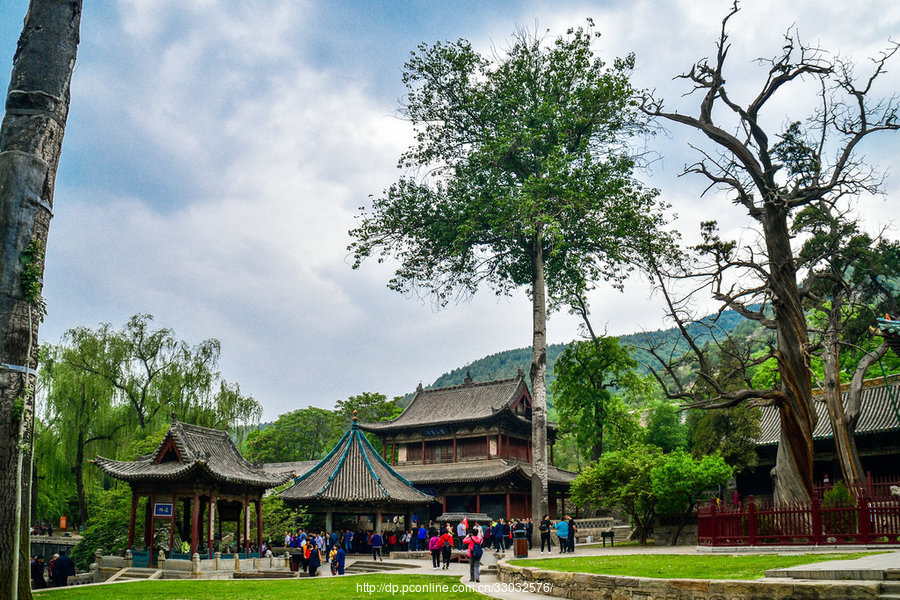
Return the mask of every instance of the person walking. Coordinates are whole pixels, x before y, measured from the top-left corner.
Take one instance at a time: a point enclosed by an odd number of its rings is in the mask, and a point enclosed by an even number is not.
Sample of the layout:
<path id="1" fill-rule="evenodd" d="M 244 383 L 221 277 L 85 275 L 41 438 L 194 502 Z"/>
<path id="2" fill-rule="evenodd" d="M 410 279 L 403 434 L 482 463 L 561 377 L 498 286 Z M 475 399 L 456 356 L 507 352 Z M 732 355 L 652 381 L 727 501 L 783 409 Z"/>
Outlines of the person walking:
<path id="1" fill-rule="evenodd" d="M 348 529 L 344 532 L 343 541 L 344 549 L 346 554 L 350 554 L 352 549 L 353 532 Z"/>
<path id="2" fill-rule="evenodd" d="M 76 575 L 74 564 L 70 558 L 66 554 L 66 549 L 59 549 L 59 557 L 56 559 L 52 573 L 52 579 L 55 586 L 66 586 L 68 581 L 68 577 Z"/>
<path id="3" fill-rule="evenodd" d="M 426 550 L 427 546 L 427 531 L 424 524 L 419 526 L 416 537 L 417 541 L 417 550 L 422 551 Z"/>
<path id="4" fill-rule="evenodd" d="M 566 553 L 568 546 L 568 524 L 565 519 L 561 519 L 556 523 L 555 527 L 559 542 L 560 546 L 560 553 Z"/>
<path id="5" fill-rule="evenodd" d="M 443 542 L 440 536 L 438 536 L 437 532 L 428 540 L 428 548 L 431 554 L 433 566 L 433 569 L 436 570 L 440 568 L 440 563 L 441 549 Z"/>
<path id="6" fill-rule="evenodd" d="M 470 575 L 470 582 L 480 582 L 480 561 L 483 554 L 483 550 L 482 546 L 483 538 L 477 534 L 473 527 L 471 528 L 464 539 L 464 544 L 468 547 L 467 555 L 469 559 Z"/>
<path id="7" fill-rule="evenodd" d="M 457 533 L 457 549 L 463 550 L 463 539 L 466 534 L 466 524 L 461 520 L 456 529 Z"/>
<path id="8" fill-rule="evenodd" d="M 31 561 L 30 568 L 32 589 L 43 589 L 47 587 L 47 584 L 44 576 L 45 564 L 43 555 L 38 555 Z"/>
<path id="9" fill-rule="evenodd" d="M 315 577 L 319 568 L 321 565 L 321 557 L 318 546 L 314 543 L 308 543 L 306 548 L 309 548 L 308 565 L 308 572 L 310 577 Z"/>
<path id="10" fill-rule="evenodd" d="M 450 559 L 451 559 L 454 540 L 451 527 L 449 523 L 441 537 L 443 544 L 441 548 L 443 563 L 443 569 L 446 570 L 449 568 Z"/>
<path id="11" fill-rule="evenodd" d="M 568 544 L 568 553 L 574 553 L 575 545 L 575 538 L 577 530 L 574 520 L 571 516 L 567 516 L 568 532 L 567 538 Z"/>
<path id="12" fill-rule="evenodd" d="M 526 521 L 526 533 L 528 541 L 528 548 L 530 551 L 533 547 L 533 543 L 532 541 L 534 526 L 532 519 L 529 516 Z"/>
<path id="13" fill-rule="evenodd" d="M 383 563 L 383 557 L 381 552 L 383 544 L 383 539 L 381 535 L 375 530 L 371 536 L 369 541 L 371 545 L 373 557 L 374 562 L 380 559 Z"/>
<path id="14" fill-rule="evenodd" d="M 545 545 L 546 544 L 548 554 L 551 550 L 551 536 L 550 534 L 551 524 L 548 513 L 543 516 L 539 526 L 539 530 L 541 538 L 541 546 L 540 553 L 543 554 Z"/>

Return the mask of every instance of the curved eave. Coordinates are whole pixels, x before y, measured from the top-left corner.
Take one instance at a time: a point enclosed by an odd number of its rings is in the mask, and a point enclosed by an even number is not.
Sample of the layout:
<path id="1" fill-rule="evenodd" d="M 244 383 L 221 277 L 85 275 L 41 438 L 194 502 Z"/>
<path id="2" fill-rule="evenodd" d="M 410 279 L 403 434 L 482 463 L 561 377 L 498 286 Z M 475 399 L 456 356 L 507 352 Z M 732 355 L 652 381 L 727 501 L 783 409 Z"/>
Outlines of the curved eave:
<path id="1" fill-rule="evenodd" d="M 202 460 L 182 464 L 177 468 L 166 470 L 160 469 L 158 465 L 149 462 L 141 465 L 140 470 L 133 470 L 135 462 L 117 461 L 97 456 L 94 463 L 105 473 L 114 478 L 131 483 L 137 483 L 149 481 L 161 481 L 182 480 L 192 475 L 195 480 L 199 475 L 205 475 L 214 480 L 224 483 L 250 486 L 266 489 L 279 486 L 290 479 L 290 475 L 284 475 L 277 477 L 265 477 L 261 478 L 224 475 L 213 470 L 206 461 Z"/>

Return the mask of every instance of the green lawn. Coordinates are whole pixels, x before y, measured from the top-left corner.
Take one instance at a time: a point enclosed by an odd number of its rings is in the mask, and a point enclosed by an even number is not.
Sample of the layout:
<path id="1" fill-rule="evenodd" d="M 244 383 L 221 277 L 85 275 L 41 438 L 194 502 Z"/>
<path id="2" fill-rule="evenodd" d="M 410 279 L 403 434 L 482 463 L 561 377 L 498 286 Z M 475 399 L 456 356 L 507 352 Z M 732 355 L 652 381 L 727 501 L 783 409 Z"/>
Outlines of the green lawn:
<path id="1" fill-rule="evenodd" d="M 484 597 L 472 591 L 448 591 L 455 585 L 460 585 L 459 577 L 428 575 L 373 574 L 369 575 L 280 580 L 175 580 L 130 582 L 105 586 L 72 587 L 43 593 L 37 591 L 34 596 L 47 600 L 238 600 L 284 600 L 320 598 L 327 600 L 357 599 L 362 600 L 396 600 L 405 597 L 415 600 L 430 598 L 471 600 Z M 357 586 L 371 585 L 372 593 Z M 446 590 L 435 586 L 446 586 Z"/>
<path id="2" fill-rule="evenodd" d="M 548 570 L 657 578 L 712 579 L 740 579 L 749 580 L 761 578 L 768 569 L 789 567 L 833 560 L 852 559 L 877 553 L 862 552 L 858 553 L 785 555 L 771 554 L 749 555 L 672 555 L 650 554 L 571 557 L 535 560 L 531 559 L 512 560 L 509 564 L 526 567 L 537 567 Z"/>

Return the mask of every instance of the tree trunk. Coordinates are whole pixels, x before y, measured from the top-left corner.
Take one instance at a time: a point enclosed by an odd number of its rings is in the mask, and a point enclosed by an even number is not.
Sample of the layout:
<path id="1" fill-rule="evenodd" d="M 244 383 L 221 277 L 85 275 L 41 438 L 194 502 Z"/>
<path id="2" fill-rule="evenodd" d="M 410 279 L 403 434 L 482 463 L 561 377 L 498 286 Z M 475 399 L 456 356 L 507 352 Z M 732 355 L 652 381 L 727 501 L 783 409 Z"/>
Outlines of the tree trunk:
<path id="1" fill-rule="evenodd" d="M 540 523 L 544 514 L 548 513 L 549 508 L 548 495 L 548 468 L 546 398 L 546 289 L 541 241 L 541 235 L 536 235 L 532 253 L 533 275 L 532 291 L 533 309 L 533 330 L 532 361 L 530 369 L 530 377 L 532 388 L 532 499 L 531 515 L 533 523 Z M 539 533 L 535 528 L 533 543 L 540 544 Z"/>
<path id="2" fill-rule="evenodd" d="M 824 398 L 833 435 L 837 457 L 845 483 L 852 486 L 863 482 L 864 474 L 855 441 L 855 422 L 858 418 L 858 409 L 852 423 L 845 409 L 840 379 L 840 340 L 842 331 L 841 312 L 843 301 L 843 291 L 837 287 L 832 291 L 831 306 L 828 312 L 828 322 L 823 355 L 825 381 L 824 390 Z"/>
<path id="3" fill-rule="evenodd" d="M 39 284 L 43 273 L 43 250 L 46 246 L 56 174 L 69 104 L 69 90 L 79 36 L 81 0 L 32 0 L 15 55 L 4 120 L 0 129 L 0 557 L 0 599 L 31 598 L 29 556 L 30 473 L 23 472 L 23 465 L 30 464 L 30 442 L 33 431 L 34 383 L 38 346 L 38 327 L 41 317 L 40 301 L 34 289 L 25 290 L 25 283 Z M 24 265 L 22 258 L 27 248 L 32 250 L 30 265 Z M 23 278 L 27 266 L 32 271 Z"/>
<path id="4" fill-rule="evenodd" d="M 769 262 L 769 282 L 772 292 L 772 306 L 776 323 L 777 357 L 782 396 L 778 406 L 781 422 L 781 435 L 773 475 L 775 479 L 774 500 L 778 503 L 793 501 L 810 501 L 813 490 L 813 433 L 816 423 L 816 414 L 812 406 L 812 390 L 807 325 L 801 301 L 787 220 L 787 210 L 782 203 L 767 199 L 762 220 Z"/>

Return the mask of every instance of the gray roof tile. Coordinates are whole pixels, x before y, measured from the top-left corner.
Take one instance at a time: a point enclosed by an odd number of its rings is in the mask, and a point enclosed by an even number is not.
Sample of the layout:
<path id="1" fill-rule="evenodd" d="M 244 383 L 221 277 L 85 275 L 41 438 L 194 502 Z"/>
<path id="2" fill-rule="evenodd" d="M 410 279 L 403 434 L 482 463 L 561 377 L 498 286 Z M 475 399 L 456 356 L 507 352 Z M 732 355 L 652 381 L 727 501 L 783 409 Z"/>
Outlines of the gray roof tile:
<path id="1" fill-rule="evenodd" d="M 99 468 L 112 477 L 131 482 L 194 479 L 206 476 L 219 481 L 266 488 L 275 487 L 290 479 L 290 475 L 269 472 L 249 462 L 242 456 L 227 432 L 181 422 L 173 419 L 172 425 L 156 450 L 150 455 L 138 457 L 136 461 L 120 461 L 97 456 L 94 462 Z M 168 445 L 170 438 L 177 449 L 181 459 L 156 463 L 157 459 Z"/>

